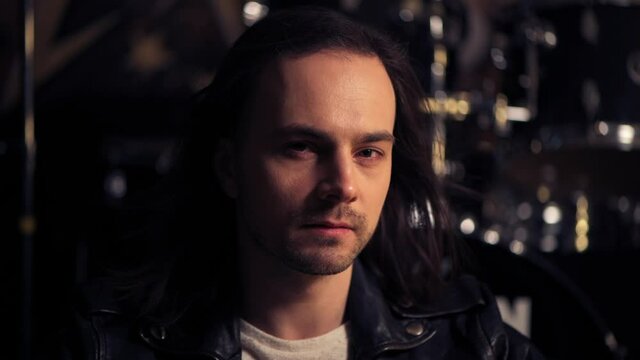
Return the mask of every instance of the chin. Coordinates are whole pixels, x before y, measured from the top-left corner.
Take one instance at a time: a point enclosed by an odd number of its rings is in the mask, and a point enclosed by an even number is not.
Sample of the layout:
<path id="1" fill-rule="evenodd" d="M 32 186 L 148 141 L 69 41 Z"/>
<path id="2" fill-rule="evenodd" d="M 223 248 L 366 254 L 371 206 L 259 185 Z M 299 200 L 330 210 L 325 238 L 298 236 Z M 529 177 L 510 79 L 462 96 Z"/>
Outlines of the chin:
<path id="1" fill-rule="evenodd" d="M 313 275 L 334 275 L 346 271 L 353 263 L 356 257 L 348 256 L 329 256 L 330 258 L 315 255 L 317 256 L 303 256 L 289 257 L 288 259 L 284 259 L 285 264 L 289 267 L 304 274 Z"/>

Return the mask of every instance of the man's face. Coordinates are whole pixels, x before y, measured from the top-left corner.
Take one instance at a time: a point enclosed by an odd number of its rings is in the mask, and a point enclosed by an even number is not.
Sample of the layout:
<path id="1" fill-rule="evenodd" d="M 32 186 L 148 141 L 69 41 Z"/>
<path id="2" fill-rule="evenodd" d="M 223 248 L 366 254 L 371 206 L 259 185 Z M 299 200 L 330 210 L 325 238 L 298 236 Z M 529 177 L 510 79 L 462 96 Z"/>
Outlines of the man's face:
<path id="1" fill-rule="evenodd" d="M 391 82 L 380 60 L 373 56 L 365 56 L 344 51 L 324 51 L 300 57 L 286 57 L 269 65 L 262 74 L 247 115 L 248 127 L 236 158 L 235 183 L 237 195 L 239 240 L 242 248 L 248 245 L 293 269 L 306 274 L 335 274 L 347 269 L 370 239 L 377 225 L 390 183 L 395 112 L 395 98 Z"/>

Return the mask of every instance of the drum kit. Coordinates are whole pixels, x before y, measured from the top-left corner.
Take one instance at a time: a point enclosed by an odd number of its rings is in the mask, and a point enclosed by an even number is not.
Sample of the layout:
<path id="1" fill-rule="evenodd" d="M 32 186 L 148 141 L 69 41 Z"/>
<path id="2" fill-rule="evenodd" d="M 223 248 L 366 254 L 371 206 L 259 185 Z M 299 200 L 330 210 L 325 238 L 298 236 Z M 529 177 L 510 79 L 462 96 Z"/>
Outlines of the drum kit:
<path id="1" fill-rule="evenodd" d="M 421 55 L 427 69 L 425 109 L 433 115 L 439 140 L 434 149 L 434 168 L 450 185 L 450 196 L 457 227 L 478 255 L 484 279 L 499 296 L 503 318 L 514 320 L 514 326 L 534 339 L 551 358 L 581 358 L 624 359 L 628 351 L 617 340 L 594 304 L 579 286 L 546 257 L 601 253 L 640 251 L 640 163 L 640 2 L 627 1 L 471 0 L 461 2 L 432 0 L 417 6 L 415 1 L 401 1 L 398 22 L 422 23 L 411 28 L 411 40 L 419 33 L 429 33 L 428 51 L 412 49 L 414 54 Z"/>
<path id="2" fill-rule="evenodd" d="M 484 230 L 492 241 L 495 229 L 501 236 L 500 242 L 510 243 L 516 241 L 546 252 L 570 253 L 605 250 L 640 249 L 640 177 L 640 38 L 634 35 L 640 31 L 640 6 L 624 6 L 620 3 L 578 3 L 533 1 L 528 4 L 512 3 L 505 10 L 509 19 L 489 18 L 484 51 L 472 68 L 462 68 L 464 61 L 458 61 L 450 80 L 443 90 L 441 80 L 431 87 L 430 109 L 443 117 L 447 156 L 434 160 L 451 182 L 470 188 L 480 195 L 470 201 L 461 200 L 460 223 L 474 221 L 473 232 Z M 456 46 L 449 52 L 466 55 L 471 52 L 463 46 Z M 468 234 L 471 228 L 461 226 L 461 231 Z M 436 43 L 433 58 L 438 59 Z"/>

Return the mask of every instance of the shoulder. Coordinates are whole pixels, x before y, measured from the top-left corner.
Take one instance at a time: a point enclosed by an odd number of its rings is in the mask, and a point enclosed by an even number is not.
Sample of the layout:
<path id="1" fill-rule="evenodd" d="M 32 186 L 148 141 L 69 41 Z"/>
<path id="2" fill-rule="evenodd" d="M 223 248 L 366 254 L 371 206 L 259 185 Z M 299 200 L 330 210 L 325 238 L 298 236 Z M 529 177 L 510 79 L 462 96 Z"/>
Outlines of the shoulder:
<path id="1" fill-rule="evenodd" d="M 469 275 L 465 275 L 452 285 L 453 294 L 475 294 L 479 300 L 480 305 L 458 315 L 458 316 L 472 321 L 464 321 L 465 330 L 474 335 L 478 341 L 486 345 L 497 359 L 543 359 L 542 355 L 529 338 L 521 334 L 503 321 L 494 295 L 486 284 Z"/>
<path id="2" fill-rule="evenodd" d="M 133 326 L 133 322 L 126 314 L 116 294 L 115 287 L 112 281 L 107 278 L 96 278 L 79 286 L 76 293 L 74 306 L 75 314 L 79 321 L 89 323 L 93 328 L 100 327 L 128 328 Z"/>
<path id="3" fill-rule="evenodd" d="M 61 359 L 102 359 L 109 358 L 116 354 L 127 357 L 131 356 L 142 359 L 151 358 L 145 355 L 148 351 L 139 340 L 136 322 L 125 314 L 115 294 L 112 282 L 105 278 L 98 278 L 80 285 L 77 289 L 73 305 L 73 310 L 63 331 L 63 342 L 61 346 Z"/>
<path id="4" fill-rule="evenodd" d="M 542 359 L 542 356 L 530 340 L 503 322 L 494 295 L 486 285 L 470 275 L 464 275 L 447 284 L 440 296 L 430 303 L 408 309 L 400 309 L 404 316 L 424 317 L 437 329 L 436 336 L 446 343 L 451 342 L 450 346 L 459 349 L 466 347 L 468 351 L 478 354 L 482 354 L 483 358 L 502 359 Z"/>

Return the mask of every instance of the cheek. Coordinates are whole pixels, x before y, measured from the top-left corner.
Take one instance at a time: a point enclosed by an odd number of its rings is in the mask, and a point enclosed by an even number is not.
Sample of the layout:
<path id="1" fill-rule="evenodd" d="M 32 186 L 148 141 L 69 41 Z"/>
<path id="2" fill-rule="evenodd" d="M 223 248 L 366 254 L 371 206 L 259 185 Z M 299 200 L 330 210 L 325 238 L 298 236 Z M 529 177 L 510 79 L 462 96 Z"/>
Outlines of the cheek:
<path id="1" fill-rule="evenodd" d="M 388 173 L 371 182 L 368 191 L 370 195 L 370 203 L 368 207 L 367 205 L 367 210 L 371 219 L 379 217 L 385 202 L 389 188 L 390 184 L 390 169 Z"/>
<path id="2" fill-rule="evenodd" d="M 312 190 L 314 183 L 307 169 L 274 166 L 268 169 L 266 179 L 269 187 L 271 188 L 276 201 L 280 201 L 279 205 L 290 211 L 298 211 L 304 200 Z"/>
<path id="3" fill-rule="evenodd" d="M 271 161 L 268 159 L 262 159 L 261 161 L 254 163 L 246 173 L 248 186 L 245 187 L 246 193 L 259 203 L 258 206 L 262 206 L 265 212 L 281 211 L 286 212 L 297 210 L 297 207 L 302 204 L 303 200 L 313 188 L 312 183 L 307 175 L 308 171 L 301 169 L 293 169 L 290 167 L 281 166 L 277 161 Z"/>

